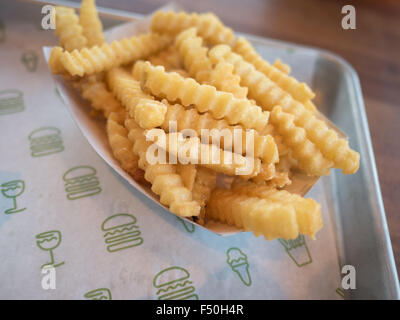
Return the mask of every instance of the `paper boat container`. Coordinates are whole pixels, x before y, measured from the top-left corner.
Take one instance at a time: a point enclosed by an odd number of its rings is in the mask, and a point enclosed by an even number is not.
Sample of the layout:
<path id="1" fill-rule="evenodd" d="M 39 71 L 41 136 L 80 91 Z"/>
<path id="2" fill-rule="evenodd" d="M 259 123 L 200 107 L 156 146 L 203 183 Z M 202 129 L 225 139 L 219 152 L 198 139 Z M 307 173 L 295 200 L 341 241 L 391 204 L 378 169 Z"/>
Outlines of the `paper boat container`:
<path id="1" fill-rule="evenodd" d="M 90 104 L 81 97 L 78 91 L 71 86 L 71 84 L 64 80 L 62 76 L 53 76 L 60 94 L 64 101 L 66 106 L 72 117 L 90 144 L 102 159 L 130 184 L 147 197 L 168 210 L 168 208 L 160 203 L 157 195 L 153 193 L 148 185 L 140 184 L 121 168 L 118 162 L 113 156 L 112 152 L 108 143 L 105 127 L 105 121 L 95 118 L 90 115 Z M 140 20 L 136 20 L 110 29 L 105 32 L 107 42 L 118 40 L 147 32 L 150 24 L 150 16 Z M 311 177 L 301 173 L 295 173 L 292 178 L 292 184 L 285 189 L 291 192 L 304 196 L 318 180 L 320 177 Z M 203 226 L 196 223 L 189 219 L 185 219 L 190 223 L 220 235 L 231 235 L 244 231 L 241 229 L 217 222 L 213 221 L 209 221 Z M 325 117 L 320 112 L 318 116 L 327 122 L 328 126 L 337 131 L 340 136 L 344 137 L 346 136 Z M 44 47 L 43 49 L 46 61 L 48 61 L 52 47 Z"/>

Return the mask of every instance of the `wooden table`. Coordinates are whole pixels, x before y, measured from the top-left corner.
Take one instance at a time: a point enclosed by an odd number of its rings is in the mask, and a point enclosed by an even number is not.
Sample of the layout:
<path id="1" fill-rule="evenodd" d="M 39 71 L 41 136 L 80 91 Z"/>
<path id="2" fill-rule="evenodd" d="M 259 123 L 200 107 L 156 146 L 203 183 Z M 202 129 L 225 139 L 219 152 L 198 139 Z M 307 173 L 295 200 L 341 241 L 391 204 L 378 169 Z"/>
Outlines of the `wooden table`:
<path id="1" fill-rule="evenodd" d="M 213 11 L 229 26 L 238 31 L 328 49 L 340 55 L 350 63 L 358 72 L 362 86 L 380 181 L 392 243 L 397 265 L 400 266 L 400 212 L 396 212 L 400 207 L 400 108 L 399 104 L 400 92 L 400 0 L 361 0 L 357 1 L 329 0 L 195 0 L 187 1 L 175 0 L 187 10 L 200 12 Z M 98 5 L 142 13 L 148 13 L 169 1 L 162 0 L 115 0 L 111 3 L 105 0 L 97 0 Z M 341 26 L 341 8 L 348 3 L 356 7 L 356 30 L 343 30 Z"/>

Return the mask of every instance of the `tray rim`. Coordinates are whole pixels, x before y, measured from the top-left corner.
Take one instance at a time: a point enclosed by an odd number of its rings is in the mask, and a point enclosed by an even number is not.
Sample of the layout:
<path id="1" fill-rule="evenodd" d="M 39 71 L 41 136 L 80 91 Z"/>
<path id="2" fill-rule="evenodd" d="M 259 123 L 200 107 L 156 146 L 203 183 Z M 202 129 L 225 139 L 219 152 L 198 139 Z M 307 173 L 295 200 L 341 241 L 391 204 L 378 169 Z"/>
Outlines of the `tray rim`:
<path id="1" fill-rule="evenodd" d="M 358 128 L 365 139 L 361 141 L 366 152 L 365 158 L 363 161 L 363 166 L 367 166 L 368 171 L 372 174 L 373 194 L 377 204 L 378 214 L 375 209 L 373 213 L 379 217 L 380 227 L 384 233 L 383 242 L 383 247 L 392 280 L 392 288 L 396 299 L 400 299 L 400 287 L 389 230 L 386 217 L 379 179 L 367 116 L 359 77 L 353 66 L 341 56 L 331 51 L 317 47 L 260 36 L 239 32 L 234 33 L 245 36 L 246 38 L 260 42 L 266 42 L 273 43 L 290 48 L 315 51 L 321 56 L 327 59 L 332 60 L 341 66 L 348 75 L 352 86 L 352 90 L 355 94 L 356 110 L 359 117 Z M 142 18 L 143 14 L 98 6 L 98 11 L 101 16 L 106 16 L 120 20 L 130 21 Z M 79 8 L 80 3 L 63 0 L 51 0 L 47 1 L 35 0 L 22 0 L 28 2 L 32 2 L 38 4 L 44 4 L 61 5 Z"/>

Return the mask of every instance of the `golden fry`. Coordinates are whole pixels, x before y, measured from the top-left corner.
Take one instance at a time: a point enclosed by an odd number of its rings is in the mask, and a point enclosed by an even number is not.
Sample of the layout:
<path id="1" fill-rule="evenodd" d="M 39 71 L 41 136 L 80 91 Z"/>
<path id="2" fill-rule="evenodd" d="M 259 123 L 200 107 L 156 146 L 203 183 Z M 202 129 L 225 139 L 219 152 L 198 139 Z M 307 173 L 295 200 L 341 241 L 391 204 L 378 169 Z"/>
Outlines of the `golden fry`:
<path id="1" fill-rule="evenodd" d="M 104 44 L 105 40 L 102 28 L 102 24 L 98 16 L 98 13 L 96 7 L 95 0 L 82 0 L 81 5 L 79 20 L 79 22 L 83 29 L 83 34 L 87 40 L 87 46 L 91 47 L 95 45 L 99 45 Z"/>

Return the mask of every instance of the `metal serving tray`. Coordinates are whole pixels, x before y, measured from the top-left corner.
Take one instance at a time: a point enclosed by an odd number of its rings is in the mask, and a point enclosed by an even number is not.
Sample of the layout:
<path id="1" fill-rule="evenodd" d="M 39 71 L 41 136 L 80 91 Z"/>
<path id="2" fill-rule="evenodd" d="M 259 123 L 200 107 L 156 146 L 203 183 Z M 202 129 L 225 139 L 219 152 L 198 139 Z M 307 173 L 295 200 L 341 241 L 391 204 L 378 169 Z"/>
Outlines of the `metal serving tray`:
<path id="1" fill-rule="evenodd" d="M 345 176 L 338 169 L 332 170 L 330 177 L 323 177 L 323 182 L 326 186 L 329 211 L 335 224 L 337 245 L 339 253 L 341 265 L 349 264 L 354 266 L 356 270 L 356 282 L 357 290 L 351 290 L 347 298 L 354 299 L 400 299 L 400 290 L 384 209 L 366 114 L 358 75 L 352 67 L 340 57 L 330 52 L 324 50 L 245 34 L 260 53 L 264 57 L 271 61 L 277 56 L 292 67 L 292 74 L 301 80 L 307 80 L 317 94 L 316 103 L 320 110 L 334 123 L 349 136 L 350 145 L 361 154 L 360 169 L 355 175 Z M 142 17 L 142 15 L 113 9 L 98 7 L 105 29 L 124 22 Z M 47 1 L 42 3 L 50 3 L 78 7 L 80 3 L 65 1 Z"/>

